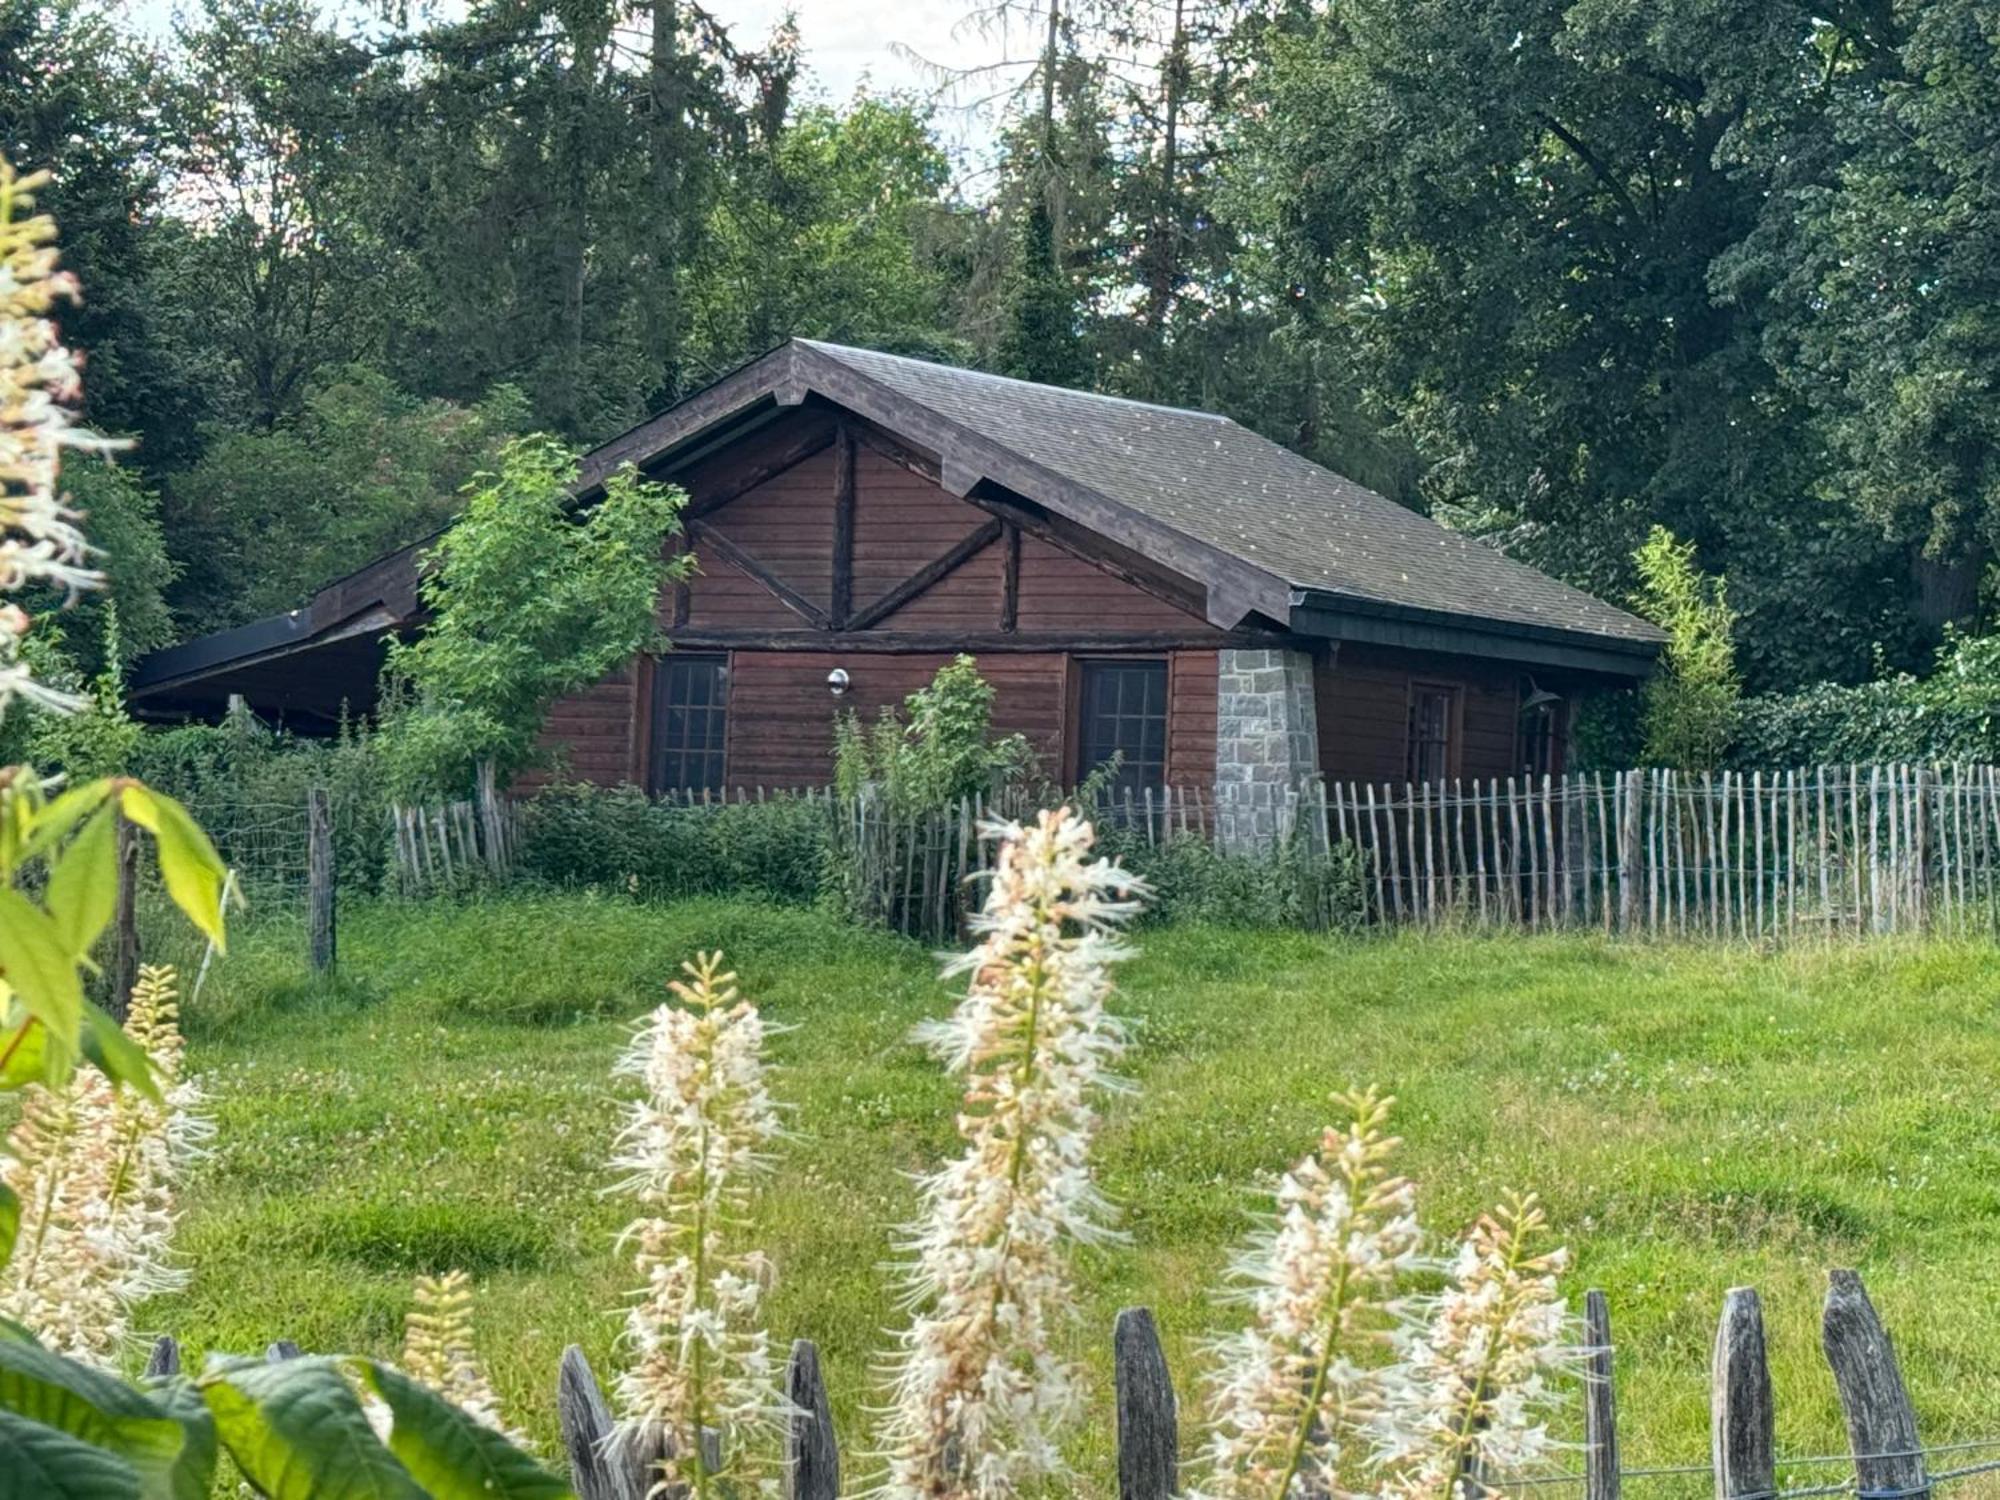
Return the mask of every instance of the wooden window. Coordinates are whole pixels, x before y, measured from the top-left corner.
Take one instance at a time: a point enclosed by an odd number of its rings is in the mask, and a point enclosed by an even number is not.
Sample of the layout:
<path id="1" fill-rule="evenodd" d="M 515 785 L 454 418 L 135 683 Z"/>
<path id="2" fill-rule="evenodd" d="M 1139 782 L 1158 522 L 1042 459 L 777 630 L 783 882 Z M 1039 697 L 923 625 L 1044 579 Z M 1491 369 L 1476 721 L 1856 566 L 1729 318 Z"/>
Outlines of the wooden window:
<path id="1" fill-rule="evenodd" d="M 648 789 L 656 795 L 680 795 L 719 792 L 724 789 L 727 682 L 727 658 L 723 655 L 675 654 L 662 658 L 655 666 Z"/>
<path id="2" fill-rule="evenodd" d="M 1077 765 L 1079 780 L 1118 754 L 1121 763 L 1109 790 L 1117 797 L 1129 791 L 1138 796 L 1149 788 L 1158 791 L 1165 786 L 1167 727 L 1168 669 L 1164 660 L 1106 660 L 1082 662 Z"/>
<path id="3" fill-rule="evenodd" d="M 1450 776 L 1456 752 L 1457 716 L 1457 688 L 1436 684 L 1414 683 L 1410 690 L 1406 761 L 1406 777 L 1411 783 L 1435 783 Z"/>

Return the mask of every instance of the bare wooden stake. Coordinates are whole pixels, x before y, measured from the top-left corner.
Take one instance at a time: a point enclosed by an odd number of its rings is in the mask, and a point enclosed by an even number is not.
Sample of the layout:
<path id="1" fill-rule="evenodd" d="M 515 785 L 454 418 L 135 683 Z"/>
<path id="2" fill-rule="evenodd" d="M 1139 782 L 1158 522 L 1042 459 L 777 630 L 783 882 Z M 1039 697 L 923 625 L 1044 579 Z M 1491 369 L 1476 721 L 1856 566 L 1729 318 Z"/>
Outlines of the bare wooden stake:
<path id="1" fill-rule="evenodd" d="M 114 948 L 106 1010 L 121 1023 L 127 1018 L 131 992 L 137 981 L 141 958 L 140 939 L 137 918 L 137 890 L 139 882 L 139 842 L 136 826 L 114 808 L 117 882 L 114 909 Z"/>
<path id="2" fill-rule="evenodd" d="M 839 1463 L 828 1398 L 820 1369 L 816 1346 L 809 1340 L 797 1340 L 792 1344 L 787 1373 L 787 1392 L 791 1410 L 786 1422 L 784 1493 L 788 1500 L 836 1500 L 840 1492 Z"/>
<path id="3" fill-rule="evenodd" d="M 1585 1396 L 1586 1466 L 1585 1500 L 1620 1500 L 1621 1487 L 1616 1419 L 1614 1355 L 1607 1299 L 1602 1291 L 1593 1289 L 1586 1293 L 1585 1312 L 1587 1355 Z"/>
<path id="4" fill-rule="evenodd" d="M 1844 1413 L 1855 1462 L 1859 1500 L 1922 1500 L 1931 1493 L 1914 1414 L 1890 1340 L 1857 1272 L 1838 1268 L 1829 1273 L 1830 1282 L 1823 1315 L 1823 1344 Z"/>
<path id="5" fill-rule="evenodd" d="M 145 1378 L 154 1379 L 170 1377 L 180 1373 L 182 1367 L 179 1347 L 175 1339 L 170 1336 L 161 1336 L 154 1343 L 143 1373 Z"/>
<path id="6" fill-rule="evenodd" d="M 1120 1500 L 1169 1500 L 1178 1493 L 1178 1439 L 1176 1400 L 1153 1316 L 1147 1308 L 1127 1308 L 1119 1313 L 1114 1324 L 1114 1341 L 1119 1488 Z"/>
<path id="7" fill-rule="evenodd" d="M 557 1416 L 563 1444 L 569 1459 L 572 1480 L 579 1500 L 631 1500 L 621 1465 L 615 1464 L 609 1449 L 614 1423 L 595 1376 L 580 1348 L 572 1344 L 562 1354 L 557 1377 Z"/>
<path id="8" fill-rule="evenodd" d="M 1738 1287 L 1726 1293 L 1713 1353 L 1711 1422 L 1713 1470 L 1718 1500 L 1767 1500 L 1775 1494 L 1774 1406 L 1760 1302 L 1754 1289 Z"/>
<path id="9" fill-rule="evenodd" d="M 313 786 L 308 793 L 308 823 L 309 945 L 311 964 L 314 972 L 323 973 L 333 969 L 337 956 L 335 869 L 330 794 L 324 786 Z"/>

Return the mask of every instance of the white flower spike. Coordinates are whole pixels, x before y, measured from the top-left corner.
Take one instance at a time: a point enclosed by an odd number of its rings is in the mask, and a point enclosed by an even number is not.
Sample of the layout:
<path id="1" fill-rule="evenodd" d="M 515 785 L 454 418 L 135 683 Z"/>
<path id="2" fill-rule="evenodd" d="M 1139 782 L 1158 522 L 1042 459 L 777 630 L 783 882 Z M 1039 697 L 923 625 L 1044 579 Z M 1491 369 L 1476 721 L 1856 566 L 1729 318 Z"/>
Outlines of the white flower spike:
<path id="1" fill-rule="evenodd" d="M 985 902 L 973 925 L 979 944 L 944 970 L 970 976 L 966 994 L 949 1019 L 920 1028 L 918 1035 L 964 1083 L 963 1156 L 922 1180 L 922 1214 L 909 1232 L 907 1282 L 914 1320 L 902 1337 L 883 1437 L 889 1465 L 880 1493 L 895 1500 L 1001 1500 L 1034 1478 L 1061 1472 L 1058 1436 L 1079 1405 L 1078 1374 L 1055 1352 L 1052 1329 L 1073 1303 L 1067 1262 L 1069 1246 L 1108 1238 L 1110 1210 L 1093 1183 L 1087 1154 L 1097 1126 L 1095 1098 L 1109 1085 L 1105 1070 L 1122 1052 L 1123 1027 L 1104 1007 L 1112 989 L 1110 965 L 1128 955 L 1113 934 L 1138 911 L 1139 881 L 1114 864 L 1090 857 L 1094 835 L 1089 823 L 1068 809 L 1042 812 L 1032 825 L 993 824 L 981 831 L 1002 844 Z"/>
<path id="2" fill-rule="evenodd" d="M 736 1249 L 728 1237 L 747 1219 L 752 1182 L 769 1167 L 768 1149 L 781 1133 L 778 1111 L 767 1090 L 762 1053 L 768 1029 L 755 1006 L 741 997 L 719 953 L 706 953 L 684 968 L 689 980 L 669 986 L 679 1003 L 661 1005 L 642 1026 L 615 1071 L 642 1081 L 642 1095 L 628 1106 L 611 1165 L 623 1174 L 617 1187 L 639 1200 L 644 1214 L 625 1230 L 642 1284 L 628 1314 L 625 1339 L 632 1361 L 614 1385 L 621 1412 L 620 1441 L 665 1453 L 658 1484 L 707 1500 L 719 1478 L 748 1483 L 763 1477 L 766 1442 L 788 1410 L 759 1313 L 771 1270 L 762 1253 Z M 699 1435 L 712 1428 L 723 1438 L 723 1464 L 712 1471 L 701 1454 Z"/>
<path id="3" fill-rule="evenodd" d="M 1296 1496 L 1343 1497 L 1368 1425 L 1381 1410 L 1380 1361 L 1361 1363 L 1370 1350 L 1381 1348 L 1404 1307 L 1398 1278 L 1418 1264 L 1421 1239 L 1412 1184 L 1388 1171 L 1398 1140 L 1384 1131 L 1393 1102 L 1371 1090 L 1335 1096 L 1349 1123 L 1324 1130 L 1318 1149 L 1285 1174 L 1276 1190 L 1276 1219 L 1250 1243 L 1231 1269 L 1237 1295 L 1252 1310 L 1249 1327 L 1215 1345 L 1206 1391 L 1211 1430 L 1198 1494 L 1216 1500 L 1287 1500 Z"/>
<path id="4" fill-rule="evenodd" d="M 75 425 L 73 409 L 81 393 L 80 360 L 62 344 L 51 314 L 59 303 L 77 299 L 76 278 L 59 270 L 53 221 L 32 214 L 34 190 L 46 181 L 45 173 L 21 178 L 0 158 L 0 592 L 14 592 L 36 584 L 55 585 L 70 595 L 103 585 L 102 575 L 86 565 L 91 551 L 59 492 L 60 458 L 65 447 L 109 451 L 117 446 Z M 35 682 L 20 650 L 31 619 L 18 605 L 0 605 L 0 712 L 17 696 L 60 711 L 74 709 L 81 701 Z"/>

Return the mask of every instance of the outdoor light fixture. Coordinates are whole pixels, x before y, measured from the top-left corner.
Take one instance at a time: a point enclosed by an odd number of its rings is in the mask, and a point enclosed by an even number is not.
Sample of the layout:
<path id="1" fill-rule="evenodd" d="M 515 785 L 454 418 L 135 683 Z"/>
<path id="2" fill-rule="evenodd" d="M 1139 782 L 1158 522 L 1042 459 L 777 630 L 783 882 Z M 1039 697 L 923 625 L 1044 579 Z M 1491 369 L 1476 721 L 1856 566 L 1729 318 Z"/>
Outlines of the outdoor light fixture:
<path id="1" fill-rule="evenodd" d="M 826 681 L 830 691 L 835 697 L 842 697 L 847 691 L 850 684 L 850 678 L 848 672 L 843 668 L 837 667 L 828 673 Z"/>
<path id="2" fill-rule="evenodd" d="M 1562 702 L 1562 695 L 1539 688 L 1531 676 L 1527 680 L 1527 685 L 1530 690 L 1522 702 L 1520 711 L 1525 714 Z"/>

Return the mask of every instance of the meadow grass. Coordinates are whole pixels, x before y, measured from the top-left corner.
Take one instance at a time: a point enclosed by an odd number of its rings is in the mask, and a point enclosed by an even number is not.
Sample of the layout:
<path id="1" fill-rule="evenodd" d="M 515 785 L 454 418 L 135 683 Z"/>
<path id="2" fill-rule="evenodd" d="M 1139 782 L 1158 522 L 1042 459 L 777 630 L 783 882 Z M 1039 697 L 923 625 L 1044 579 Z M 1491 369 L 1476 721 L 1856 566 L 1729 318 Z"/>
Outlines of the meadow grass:
<path id="1" fill-rule="evenodd" d="M 1558 937 L 1420 935 L 1349 939 L 1183 926 L 1143 932 L 1116 1008 L 1140 1023 L 1097 1155 L 1130 1242 L 1085 1254 L 1074 1347 L 1094 1372 L 1094 1421 L 1075 1447 L 1085 1494 L 1110 1494 L 1109 1325 L 1121 1305 L 1154 1307 L 1187 1405 L 1203 1336 L 1237 1316 L 1213 1291 L 1256 1202 L 1250 1192 L 1307 1149 L 1336 1087 L 1375 1081 L 1401 1098 L 1397 1123 L 1427 1224 L 1452 1233 L 1508 1187 L 1538 1189 L 1578 1259 L 1567 1284 L 1611 1294 L 1627 1464 L 1702 1462 L 1707 1450 L 1707 1362 L 1723 1290 L 1748 1283 L 1765 1294 L 1784 1453 L 1837 1452 L 1841 1432 L 1816 1330 L 1826 1267 L 1860 1266 L 1895 1338 L 1930 1440 L 2000 1431 L 2000 1135 L 1993 1102 L 2000 1069 L 2000 986 L 1991 945 L 1904 941 L 1763 953 Z M 552 1447 L 554 1367 L 573 1340 L 607 1373 L 628 1273 L 612 1242 L 629 1209 L 602 1193 L 615 1105 L 606 1071 L 629 1030 L 685 956 L 718 944 L 775 1023 L 776 1086 L 794 1128 L 753 1230 L 781 1269 L 770 1312 L 776 1334 L 820 1343 L 846 1452 L 863 1448 L 878 1356 L 900 1318 L 888 1262 L 915 1201 L 911 1177 L 952 1148 L 953 1094 L 908 1032 L 952 1003 L 924 950 L 814 913 L 728 900 L 654 906 L 572 895 L 346 910 L 338 981 L 308 979 L 299 928 L 280 919 L 247 925 L 188 1013 L 192 1060 L 213 1093 L 217 1148 L 191 1188 L 180 1244 L 195 1277 L 144 1320 L 203 1349 L 256 1349 L 281 1336 L 313 1349 L 394 1352 L 413 1275 L 462 1266 L 479 1281 L 482 1343 L 509 1414 Z M 1700 1476 L 1653 1483 L 1641 1500 L 1707 1492 Z"/>

